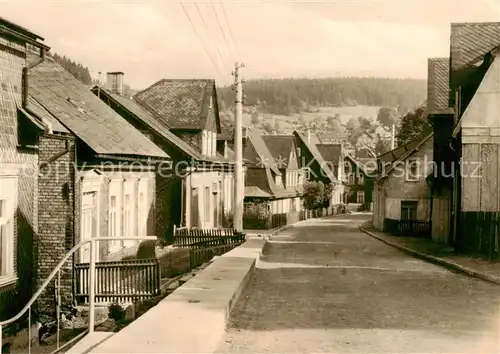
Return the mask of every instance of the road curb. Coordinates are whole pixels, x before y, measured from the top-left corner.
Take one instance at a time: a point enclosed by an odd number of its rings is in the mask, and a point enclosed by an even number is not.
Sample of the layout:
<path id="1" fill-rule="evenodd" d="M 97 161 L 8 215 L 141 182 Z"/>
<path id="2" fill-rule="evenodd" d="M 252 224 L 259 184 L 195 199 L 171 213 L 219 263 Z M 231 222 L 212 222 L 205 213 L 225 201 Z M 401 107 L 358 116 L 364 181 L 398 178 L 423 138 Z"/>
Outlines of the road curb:
<path id="1" fill-rule="evenodd" d="M 477 278 L 500 286 L 500 278 L 492 275 L 482 273 L 458 264 L 452 261 L 447 260 L 420 252 L 387 240 L 379 236 L 372 232 L 365 229 L 364 227 L 360 226 L 360 230 L 372 237 L 388 245 L 398 249 L 417 258 L 427 261 L 431 263 L 436 264 L 453 271 L 462 273 L 472 277 Z"/>

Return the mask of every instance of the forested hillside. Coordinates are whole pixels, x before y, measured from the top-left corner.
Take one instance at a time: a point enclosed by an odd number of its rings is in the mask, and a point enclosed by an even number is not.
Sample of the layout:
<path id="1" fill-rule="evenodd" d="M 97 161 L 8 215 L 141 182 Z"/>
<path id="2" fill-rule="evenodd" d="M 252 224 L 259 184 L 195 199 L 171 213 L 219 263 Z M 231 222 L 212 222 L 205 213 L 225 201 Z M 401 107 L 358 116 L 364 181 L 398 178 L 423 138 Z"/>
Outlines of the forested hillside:
<path id="1" fill-rule="evenodd" d="M 425 80 L 409 79 L 365 78 L 345 77 L 347 78 L 330 78 L 304 79 L 298 78 L 249 80 L 244 83 L 245 105 L 252 106 L 261 106 L 267 113 L 289 115 L 294 113 L 307 112 L 323 106 L 358 106 L 356 105 L 394 107 L 402 114 L 420 105 L 424 102 L 426 94 L 426 84 Z M 219 88 L 220 95 L 226 107 L 232 106 L 234 99 L 234 91 L 229 87 Z"/>
<path id="2" fill-rule="evenodd" d="M 53 59 L 80 81 L 85 84 L 88 85 L 92 84 L 92 79 L 89 71 L 87 67 L 85 67 L 81 64 L 73 61 L 65 56 L 61 56 L 56 53 L 51 55 Z"/>

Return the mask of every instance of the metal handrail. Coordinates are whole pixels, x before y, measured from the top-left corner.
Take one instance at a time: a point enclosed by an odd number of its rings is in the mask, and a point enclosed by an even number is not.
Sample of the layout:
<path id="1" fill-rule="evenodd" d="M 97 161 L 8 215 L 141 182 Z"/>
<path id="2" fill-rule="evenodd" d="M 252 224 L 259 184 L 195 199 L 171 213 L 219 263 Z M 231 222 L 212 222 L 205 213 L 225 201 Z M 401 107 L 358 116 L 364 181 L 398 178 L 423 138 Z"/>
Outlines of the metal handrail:
<path id="1" fill-rule="evenodd" d="M 95 261 L 94 243 L 101 241 L 112 241 L 135 240 L 157 240 L 157 236 L 129 236 L 127 237 L 99 237 L 86 240 L 80 242 L 72 248 L 66 254 L 31 298 L 28 302 L 18 314 L 8 320 L 0 321 L 0 348 L 2 345 L 2 327 L 18 320 L 26 313 L 52 280 L 71 256 L 85 244 L 90 243 L 90 254 L 89 275 L 90 279 L 89 284 L 89 325 L 88 332 L 91 333 L 94 331 L 94 313 L 95 307 L 94 303 L 95 291 Z M 31 338 L 29 338 L 30 344 L 31 342 Z"/>

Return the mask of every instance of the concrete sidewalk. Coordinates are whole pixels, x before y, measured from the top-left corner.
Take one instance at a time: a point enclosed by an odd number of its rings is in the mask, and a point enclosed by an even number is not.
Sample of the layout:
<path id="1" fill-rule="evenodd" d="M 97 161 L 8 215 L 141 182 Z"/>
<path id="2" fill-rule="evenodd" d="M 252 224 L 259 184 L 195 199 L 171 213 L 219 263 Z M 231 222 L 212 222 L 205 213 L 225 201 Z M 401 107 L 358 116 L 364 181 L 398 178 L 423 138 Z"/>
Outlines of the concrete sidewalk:
<path id="1" fill-rule="evenodd" d="M 439 244 L 427 239 L 412 237 L 401 237 L 390 235 L 375 229 L 370 221 L 360 227 L 361 230 L 371 236 L 387 244 L 418 258 L 440 265 L 451 270 L 460 272 L 476 278 L 484 280 L 496 284 L 500 284 L 500 262 L 489 262 L 486 260 L 465 255 L 456 254 L 452 247 Z"/>
<path id="2" fill-rule="evenodd" d="M 108 354 L 115 353 L 209 353 L 215 350 L 218 342 L 225 332 L 226 325 L 230 312 L 247 284 L 265 245 L 267 241 L 254 239 L 247 241 L 242 245 L 216 259 L 207 267 L 172 293 L 157 305 L 126 327 L 90 351 L 90 353 Z"/>

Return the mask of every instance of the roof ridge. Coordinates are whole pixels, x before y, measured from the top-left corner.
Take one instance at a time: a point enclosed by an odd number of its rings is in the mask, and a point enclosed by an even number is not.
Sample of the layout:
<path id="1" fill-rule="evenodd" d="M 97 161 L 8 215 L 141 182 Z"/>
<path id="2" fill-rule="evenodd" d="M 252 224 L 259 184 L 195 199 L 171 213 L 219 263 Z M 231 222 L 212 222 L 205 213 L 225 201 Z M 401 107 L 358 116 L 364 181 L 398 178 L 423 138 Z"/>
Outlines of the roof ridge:
<path id="1" fill-rule="evenodd" d="M 496 21 L 491 21 L 493 22 L 451 22 L 450 25 L 452 26 L 459 27 L 471 25 L 477 26 L 475 25 L 500 25 L 500 22 Z"/>

